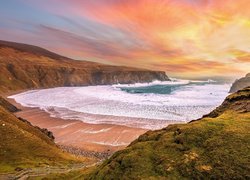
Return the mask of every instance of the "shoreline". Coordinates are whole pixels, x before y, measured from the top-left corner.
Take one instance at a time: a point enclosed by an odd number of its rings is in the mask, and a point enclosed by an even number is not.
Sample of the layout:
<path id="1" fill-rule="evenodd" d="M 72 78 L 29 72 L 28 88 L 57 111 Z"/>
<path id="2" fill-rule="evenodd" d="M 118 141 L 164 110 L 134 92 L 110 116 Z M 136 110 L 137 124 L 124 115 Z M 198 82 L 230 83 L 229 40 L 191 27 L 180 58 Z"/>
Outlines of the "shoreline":
<path id="1" fill-rule="evenodd" d="M 25 118 L 28 121 L 33 125 L 41 128 L 45 128 L 52 132 L 55 137 L 55 143 L 60 146 L 64 146 L 68 147 L 77 148 L 84 151 L 111 154 L 119 150 L 123 149 L 136 139 L 142 134 L 148 131 L 148 129 L 134 128 L 121 125 L 107 124 L 91 124 L 85 123 L 79 120 L 67 120 L 55 117 L 51 117 L 49 113 L 43 110 L 36 108 L 25 107 L 20 104 L 13 99 L 7 98 L 10 94 L 7 95 L 6 93 L 5 98 L 22 111 L 14 113 L 17 117 Z M 176 123 L 180 122 L 166 121 L 166 125 Z M 15 94 L 17 92 L 11 93 L 11 94 Z"/>
<path id="2" fill-rule="evenodd" d="M 108 124 L 93 124 L 85 123 L 79 120 L 68 120 L 55 117 L 51 117 L 49 113 L 45 111 L 38 108 L 25 107 L 20 104 L 13 99 L 7 98 L 9 96 L 14 94 L 24 92 L 28 90 L 22 90 L 24 91 L 13 92 L 4 94 L 4 98 L 5 98 L 19 109 L 22 110 L 15 113 L 14 114 L 18 117 L 28 120 L 32 125 L 37 126 L 41 128 L 45 128 L 52 132 L 55 137 L 55 143 L 62 147 L 70 147 L 70 149 L 78 149 L 82 151 L 89 152 L 93 154 L 97 153 L 102 154 L 106 157 L 119 150 L 123 149 L 136 139 L 142 134 L 148 131 L 150 129 L 135 128 L 122 125 Z M 169 124 L 175 124 L 181 122 L 175 121 L 166 121 L 166 126 Z"/>
<path id="3" fill-rule="evenodd" d="M 85 151 L 106 152 L 114 152 L 124 148 L 141 134 L 145 133 L 148 130 L 133 128 L 129 128 L 124 126 L 105 124 L 88 124 L 83 122 L 79 120 L 67 120 L 59 118 L 51 117 L 50 114 L 38 108 L 34 108 L 24 107 L 19 104 L 17 106 L 21 111 L 14 113 L 17 117 L 23 118 L 29 121 L 32 125 L 37 126 L 41 128 L 45 128 L 52 132 L 55 137 L 55 143 L 59 145 L 66 146 L 70 146 L 74 148 L 78 148 Z M 97 133 L 91 133 L 91 131 L 95 132 Z"/>

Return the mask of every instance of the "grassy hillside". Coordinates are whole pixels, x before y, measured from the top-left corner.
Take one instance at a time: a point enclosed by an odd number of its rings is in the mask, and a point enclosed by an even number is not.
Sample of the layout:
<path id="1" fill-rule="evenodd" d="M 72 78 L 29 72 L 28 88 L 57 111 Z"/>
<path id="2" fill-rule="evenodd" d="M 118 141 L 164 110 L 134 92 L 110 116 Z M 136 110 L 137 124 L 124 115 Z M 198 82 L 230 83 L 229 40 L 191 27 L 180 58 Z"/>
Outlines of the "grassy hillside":
<path id="1" fill-rule="evenodd" d="M 2 41 L 0 39 L 0 92 L 19 90 L 34 88 L 43 88 L 63 86 L 77 86 L 88 85 L 105 84 L 124 83 L 147 82 L 154 80 L 169 80 L 165 73 L 160 71 L 154 71 L 127 67 L 106 65 L 87 61 L 78 61 L 65 57 L 59 55 L 39 47 L 24 44 Z"/>
<path id="2" fill-rule="evenodd" d="M 38 128 L 32 126 L 28 123 L 24 121 L 19 120 L 12 114 L 4 108 L 5 107 L 0 106 L 0 173 L 13 172 L 17 168 L 24 168 L 41 167 L 50 165 L 64 165 L 69 164 L 77 161 L 74 157 L 61 151 L 54 143 L 52 139 L 45 134 Z"/>
<path id="3" fill-rule="evenodd" d="M 163 178 L 172 179 L 250 179 L 250 165 L 249 161 L 250 157 L 250 88 L 247 88 L 229 96 L 228 96 L 222 105 L 205 117 L 187 124 L 179 125 L 171 125 L 163 129 L 155 131 L 149 131 L 141 136 L 125 149 L 114 154 L 111 158 L 107 160 L 86 178 L 89 179 L 159 179 Z"/>

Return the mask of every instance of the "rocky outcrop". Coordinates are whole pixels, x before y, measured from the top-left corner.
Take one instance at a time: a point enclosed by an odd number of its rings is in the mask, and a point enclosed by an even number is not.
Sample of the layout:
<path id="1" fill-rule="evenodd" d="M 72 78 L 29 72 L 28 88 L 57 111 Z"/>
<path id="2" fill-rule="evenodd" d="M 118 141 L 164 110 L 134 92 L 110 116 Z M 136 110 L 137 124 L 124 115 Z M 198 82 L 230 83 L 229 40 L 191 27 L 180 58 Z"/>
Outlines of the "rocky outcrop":
<path id="1" fill-rule="evenodd" d="M 232 93 L 236 92 L 237 91 L 246 87 L 250 86 L 250 74 L 249 72 L 246 76 L 237 80 L 233 83 L 229 92 Z"/>
<path id="2" fill-rule="evenodd" d="M 55 138 L 52 132 L 45 128 L 40 128 L 36 126 L 36 128 L 37 128 L 43 133 L 46 135 L 47 135 L 47 137 L 51 139 L 53 142 L 55 139 Z"/>
<path id="3" fill-rule="evenodd" d="M 155 71 L 119 66 L 113 66 L 85 61 L 78 61 L 65 57 L 56 54 L 41 48 L 34 46 L 22 44 L 3 41 L 0 41 L 0 90 L 4 91 L 37 88 L 45 88 L 63 86 L 73 86 L 96 85 L 102 85 L 119 83 L 122 84 L 142 82 L 150 82 L 154 80 L 166 81 L 169 80 L 165 72 L 159 71 Z"/>
<path id="4" fill-rule="evenodd" d="M 45 128 L 41 128 L 37 126 L 33 126 L 30 122 L 23 118 L 19 117 L 18 118 L 19 120 L 25 123 L 34 128 L 35 128 L 41 132 L 45 135 L 52 141 L 56 140 L 55 139 L 55 138 L 52 132 Z"/>

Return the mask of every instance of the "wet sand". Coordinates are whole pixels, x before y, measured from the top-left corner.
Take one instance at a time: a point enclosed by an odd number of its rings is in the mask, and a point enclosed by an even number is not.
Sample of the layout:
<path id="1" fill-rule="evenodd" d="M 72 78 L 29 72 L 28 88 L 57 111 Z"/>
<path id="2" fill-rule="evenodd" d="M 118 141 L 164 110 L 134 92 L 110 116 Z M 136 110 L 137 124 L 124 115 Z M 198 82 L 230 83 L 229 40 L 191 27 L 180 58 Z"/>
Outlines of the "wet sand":
<path id="1" fill-rule="evenodd" d="M 7 99 L 18 108 L 22 110 L 14 114 L 18 117 L 21 117 L 29 121 L 35 126 L 42 128 L 46 128 L 51 131 L 52 131 L 55 137 L 55 142 L 59 145 L 68 146 L 80 149 L 84 151 L 105 152 L 111 153 L 124 148 L 128 145 L 139 136 L 149 130 L 146 129 L 134 128 L 120 125 L 106 124 L 91 124 L 85 123 L 79 120 L 68 120 L 52 117 L 46 112 L 38 108 L 34 108 L 24 107 L 19 104 L 12 99 Z M 177 123 L 179 122 L 166 121 L 166 126 L 169 124 Z"/>

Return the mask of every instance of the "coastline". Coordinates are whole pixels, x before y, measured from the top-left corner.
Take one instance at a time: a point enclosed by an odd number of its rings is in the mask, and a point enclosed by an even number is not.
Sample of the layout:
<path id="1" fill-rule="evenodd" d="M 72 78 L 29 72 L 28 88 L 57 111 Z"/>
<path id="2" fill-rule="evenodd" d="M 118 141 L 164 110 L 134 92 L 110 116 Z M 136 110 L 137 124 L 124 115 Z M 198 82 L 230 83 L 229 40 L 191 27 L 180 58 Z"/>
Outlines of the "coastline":
<path id="1" fill-rule="evenodd" d="M 121 125 L 107 124 L 93 124 L 85 123 L 79 120 L 71 120 L 63 119 L 55 117 L 51 117 L 49 113 L 43 110 L 36 108 L 25 107 L 20 104 L 13 99 L 7 98 L 10 95 L 23 92 L 25 91 L 21 91 L 17 92 L 13 92 L 4 94 L 5 98 L 19 109 L 22 110 L 14 113 L 17 117 L 23 118 L 29 121 L 32 125 L 37 126 L 41 128 L 45 128 L 52 132 L 55 137 L 55 143 L 60 146 L 67 151 L 71 151 L 77 149 L 84 152 L 89 152 L 89 154 L 94 155 L 108 156 L 119 150 L 123 149 L 142 134 L 148 131 L 148 129 L 137 128 L 129 127 Z M 181 122 L 175 121 L 166 121 L 166 125 L 179 123 Z M 98 119 L 99 115 L 96 115 Z"/>
<path id="2" fill-rule="evenodd" d="M 32 125 L 37 126 L 41 128 L 45 128 L 52 132 L 55 137 L 55 143 L 59 145 L 67 146 L 71 146 L 82 150 L 89 151 L 105 152 L 109 151 L 113 152 L 124 148 L 132 141 L 142 134 L 148 130 L 141 129 L 130 128 L 123 126 L 104 124 L 88 124 L 83 122 L 79 120 L 67 120 L 58 118 L 50 117 L 49 113 L 46 112 L 38 108 L 34 108 L 24 107 L 19 104 L 17 107 L 22 110 L 15 113 L 16 116 L 23 118 L 29 121 Z M 97 133 L 91 133 L 95 131 Z"/>

